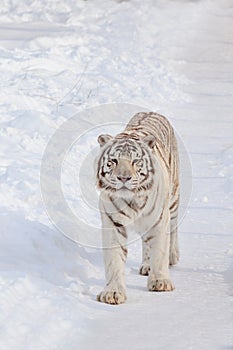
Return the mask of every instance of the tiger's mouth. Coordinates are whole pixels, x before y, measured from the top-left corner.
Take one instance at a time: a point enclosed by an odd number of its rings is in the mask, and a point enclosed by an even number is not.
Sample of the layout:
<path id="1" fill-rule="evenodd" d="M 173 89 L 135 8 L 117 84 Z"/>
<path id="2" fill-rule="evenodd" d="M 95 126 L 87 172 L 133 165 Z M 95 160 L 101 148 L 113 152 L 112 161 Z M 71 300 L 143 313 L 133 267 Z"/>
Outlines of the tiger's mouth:
<path id="1" fill-rule="evenodd" d="M 123 191 L 124 192 L 129 191 L 133 191 L 133 189 L 131 188 L 129 188 L 125 185 L 124 185 L 119 188 L 115 190 L 119 191 Z"/>
<path id="2" fill-rule="evenodd" d="M 123 190 L 121 191 L 132 191 L 136 190 L 136 189 L 138 186 L 139 185 L 137 180 L 133 180 L 131 181 L 123 181 L 125 182 L 120 181 L 116 181 L 114 185 L 117 191 Z"/>
<path id="3" fill-rule="evenodd" d="M 121 183 L 117 183 L 115 187 L 116 187 L 116 190 L 131 190 L 131 188 L 130 184 Z"/>

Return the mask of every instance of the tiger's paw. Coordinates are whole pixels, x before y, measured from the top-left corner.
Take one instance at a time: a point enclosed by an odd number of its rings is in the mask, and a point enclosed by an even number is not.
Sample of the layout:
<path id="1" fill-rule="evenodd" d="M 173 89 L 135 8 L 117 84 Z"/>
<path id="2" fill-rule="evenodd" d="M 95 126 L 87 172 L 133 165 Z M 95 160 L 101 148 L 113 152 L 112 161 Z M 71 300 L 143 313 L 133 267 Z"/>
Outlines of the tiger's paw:
<path id="1" fill-rule="evenodd" d="M 150 267 L 150 266 L 146 264 L 142 264 L 140 268 L 139 273 L 144 276 L 148 276 L 149 275 Z"/>
<path id="2" fill-rule="evenodd" d="M 149 278 L 148 281 L 148 290 L 151 291 L 162 292 L 167 291 L 171 291 L 175 289 L 175 288 L 171 280 L 169 279 L 163 279 Z"/>
<path id="3" fill-rule="evenodd" d="M 97 295 L 97 301 L 105 303 L 114 305 L 121 304 L 125 302 L 127 298 L 125 292 L 121 291 L 114 289 L 116 290 L 105 290 L 101 292 L 101 293 Z"/>

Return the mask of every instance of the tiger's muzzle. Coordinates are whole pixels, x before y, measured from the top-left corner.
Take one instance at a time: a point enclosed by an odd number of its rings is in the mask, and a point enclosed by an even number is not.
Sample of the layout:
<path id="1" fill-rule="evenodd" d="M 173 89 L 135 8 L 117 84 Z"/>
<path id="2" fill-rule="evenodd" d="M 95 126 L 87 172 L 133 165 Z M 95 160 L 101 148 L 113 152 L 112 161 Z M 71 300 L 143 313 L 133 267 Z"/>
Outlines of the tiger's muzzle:
<path id="1" fill-rule="evenodd" d="M 136 176 L 132 163 L 129 159 L 120 159 L 118 163 L 113 172 L 113 176 L 115 179 L 116 183 L 116 187 L 117 189 L 121 189 L 125 188 L 131 190 L 133 186 L 134 180 Z"/>

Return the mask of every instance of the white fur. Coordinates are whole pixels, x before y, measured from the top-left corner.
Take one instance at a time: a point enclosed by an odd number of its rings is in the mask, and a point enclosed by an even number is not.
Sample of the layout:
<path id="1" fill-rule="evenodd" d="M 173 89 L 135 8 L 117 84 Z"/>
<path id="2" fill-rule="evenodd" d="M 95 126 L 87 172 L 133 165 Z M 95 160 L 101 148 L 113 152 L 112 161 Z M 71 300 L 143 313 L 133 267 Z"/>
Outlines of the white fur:
<path id="1" fill-rule="evenodd" d="M 106 278 L 106 285 L 104 289 L 97 297 L 99 301 L 111 304 L 118 304 L 123 303 L 126 299 L 125 264 L 127 253 L 127 230 L 130 226 L 134 227 L 135 231 L 141 234 L 143 246 L 143 258 L 140 273 L 143 275 L 149 275 L 147 285 L 149 291 L 170 291 L 174 289 L 174 285 L 170 278 L 169 269 L 169 265 L 177 263 L 179 256 L 177 233 L 177 217 L 169 218 L 172 212 L 170 209 L 175 200 L 179 200 L 179 194 L 176 190 L 176 197 L 172 194 L 174 189 L 172 182 L 176 183 L 178 189 L 178 170 L 171 171 L 168 166 L 161 153 L 157 151 L 153 144 L 148 153 L 154 169 L 152 185 L 149 189 L 142 191 L 131 191 L 126 188 L 133 189 L 132 185 L 136 180 L 136 172 L 128 159 L 119 160 L 119 165 L 114 167 L 112 174 L 113 180 L 108 172 L 109 180 L 115 186 L 115 190 L 111 192 L 104 190 L 101 191 L 100 200 L 100 208 L 102 220 L 103 250 Z M 123 186 L 116 181 L 123 174 L 132 177 L 132 182 L 129 181 L 128 186 Z M 106 139 L 110 140 L 109 135 L 108 137 L 100 136 L 101 145 L 103 146 Z M 172 140 L 175 144 L 174 158 L 178 157 L 177 153 L 176 142 Z M 151 145 L 153 140 L 150 136 L 146 144 Z M 173 164 L 177 165 L 177 158 L 176 158 Z M 135 211 L 134 207 L 143 209 Z"/>

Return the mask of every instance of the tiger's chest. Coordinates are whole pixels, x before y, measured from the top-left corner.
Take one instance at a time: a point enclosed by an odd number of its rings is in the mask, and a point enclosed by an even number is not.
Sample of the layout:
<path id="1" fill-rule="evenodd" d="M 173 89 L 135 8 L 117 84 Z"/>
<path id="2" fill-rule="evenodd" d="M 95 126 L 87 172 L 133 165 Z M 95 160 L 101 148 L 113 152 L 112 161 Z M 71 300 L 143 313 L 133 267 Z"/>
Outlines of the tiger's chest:
<path id="1" fill-rule="evenodd" d="M 123 225 L 131 230 L 132 229 L 140 234 L 147 231 L 152 225 L 156 216 L 156 212 L 161 212 L 161 205 L 158 194 L 152 189 L 142 195 L 126 197 L 128 196 L 111 195 L 104 199 L 104 205 L 107 215 L 111 217 L 112 221 L 120 225 Z"/>

